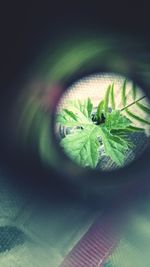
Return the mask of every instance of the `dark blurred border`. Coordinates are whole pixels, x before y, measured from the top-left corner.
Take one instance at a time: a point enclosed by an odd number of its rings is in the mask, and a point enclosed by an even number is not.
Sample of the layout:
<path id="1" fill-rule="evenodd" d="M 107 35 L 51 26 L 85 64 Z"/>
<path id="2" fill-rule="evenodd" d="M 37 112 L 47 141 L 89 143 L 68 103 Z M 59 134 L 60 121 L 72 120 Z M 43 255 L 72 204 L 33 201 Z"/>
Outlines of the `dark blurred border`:
<path id="1" fill-rule="evenodd" d="M 5 137 L 5 129 L 8 125 L 12 103 L 15 95 L 18 91 L 19 83 L 28 76 L 28 71 L 34 63 L 42 50 L 46 50 L 49 44 L 53 47 L 54 45 L 54 40 L 70 32 L 76 31 L 77 32 L 89 30 L 95 32 L 116 34 L 119 33 L 137 37 L 144 41 L 148 47 L 150 43 L 149 32 L 150 20 L 148 2 L 147 3 L 136 1 L 122 1 L 118 2 L 112 1 L 30 1 L 9 1 L 11 0 L 1 3 L 0 14 L 1 24 L 0 39 L 0 63 L 1 67 L 0 78 L 0 117 L 1 131 L 0 135 L 1 139 L 0 144 L 0 160 L 5 161 L 7 160 L 7 148 L 5 152 L 6 143 L 4 145 Z M 35 161 L 31 163 L 30 169 L 32 169 L 34 163 L 37 167 L 37 171 L 38 175 L 47 175 L 39 167 L 38 171 L 39 162 L 35 160 Z M 15 161 L 15 154 L 14 156 L 14 163 Z M 14 164 L 12 160 L 12 167 Z"/>

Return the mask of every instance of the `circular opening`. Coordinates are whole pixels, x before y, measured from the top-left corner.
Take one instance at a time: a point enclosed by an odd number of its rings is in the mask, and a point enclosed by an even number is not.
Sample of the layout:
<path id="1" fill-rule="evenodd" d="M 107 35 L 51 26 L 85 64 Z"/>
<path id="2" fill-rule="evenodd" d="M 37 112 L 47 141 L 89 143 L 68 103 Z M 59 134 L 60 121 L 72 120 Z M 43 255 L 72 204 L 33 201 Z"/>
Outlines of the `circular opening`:
<path id="1" fill-rule="evenodd" d="M 99 73 L 101 74 L 90 75 L 79 80 L 74 83 L 65 91 L 60 100 L 57 107 L 56 114 L 55 132 L 59 144 L 65 154 L 69 158 L 76 164 L 82 167 L 105 171 L 109 171 L 124 167 L 140 156 L 149 145 L 150 127 L 150 120 L 149 116 L 150 112 L 150 104 L 143 90 L 136 84 L 132 81 L 120 75 L 112 73 Z"/>

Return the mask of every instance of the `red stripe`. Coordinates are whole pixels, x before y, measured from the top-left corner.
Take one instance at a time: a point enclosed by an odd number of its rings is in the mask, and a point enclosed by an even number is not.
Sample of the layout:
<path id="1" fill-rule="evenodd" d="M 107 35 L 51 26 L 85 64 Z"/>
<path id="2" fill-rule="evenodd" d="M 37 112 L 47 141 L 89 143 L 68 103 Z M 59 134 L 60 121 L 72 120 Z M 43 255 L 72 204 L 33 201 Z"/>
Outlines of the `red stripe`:
<path id="1" fill-rule="evenodd" d="M 103 264 L 107 258 L 110 254 L 112 250 L 115 246 L 117 242 L 119 234 L 118 221 L 118 215 L 115 219 L 112 214 L 109 216 L 104 217 L 106 218 L 99 217 L 87 232 L 76 245 L 61 264 L 60 267 L 98 267 L 103 266 Z"/>

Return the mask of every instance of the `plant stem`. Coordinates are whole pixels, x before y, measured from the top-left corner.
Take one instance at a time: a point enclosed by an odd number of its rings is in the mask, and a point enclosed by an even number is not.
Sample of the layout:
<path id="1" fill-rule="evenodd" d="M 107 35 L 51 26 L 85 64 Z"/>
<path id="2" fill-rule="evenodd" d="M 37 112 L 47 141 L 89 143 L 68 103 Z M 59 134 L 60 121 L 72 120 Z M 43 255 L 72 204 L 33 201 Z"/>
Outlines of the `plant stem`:
<path id="1" fill-rule="evenodd" d="M 142 96 L 142 97 L 135 101 L 131 103 L 125 107 L 120 110 L 121 111 L 125 110 L 126 109 L 140 101 L 146 97 L 147 96 Z"/>

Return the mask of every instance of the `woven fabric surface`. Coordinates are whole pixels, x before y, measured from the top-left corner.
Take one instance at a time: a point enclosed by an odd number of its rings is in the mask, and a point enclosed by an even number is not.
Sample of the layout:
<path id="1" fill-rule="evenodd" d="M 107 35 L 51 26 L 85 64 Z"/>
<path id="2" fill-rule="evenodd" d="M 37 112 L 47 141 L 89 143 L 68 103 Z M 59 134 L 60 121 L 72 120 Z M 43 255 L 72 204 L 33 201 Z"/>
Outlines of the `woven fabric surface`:
<path id="1" fill-rule="evenodd" d="M 136 207 L 132 212 L 131 216 L 125 231 L 122 234 L 121 240 L 120 241 L 110 257 L 108 258 L 106 263 L 103 267 L 134 267 L 132 266 L 141 267 L 149 267 L 150 265 L 150 253 L 149 255 L 150 247 L 150 214 L 149 207 L 150 199 L 146 199 L 148 200 L 143 201 L 142 205 L 139 206 L 141 207 Z"/>
<path id="2" fill-rule="evenodd" d="M 61 201 L 56 203 L 56 202 L 47 203 L 46 207 L 44 207 L 38 203 L 34 202 L 31 196 L 25 195 L 18 191 L 16 185 L 11 183 L 11 176 L 9 176 L 3 172 L 1 172 L 0 179 L 0 267 L 57 267 L 68 253 L 80 239 L 91 225 L 96 216 L 95 211 L 91 211 L 88 207 L 86 208 L 77 202 L 78 203 L 68 203 Z"/>

